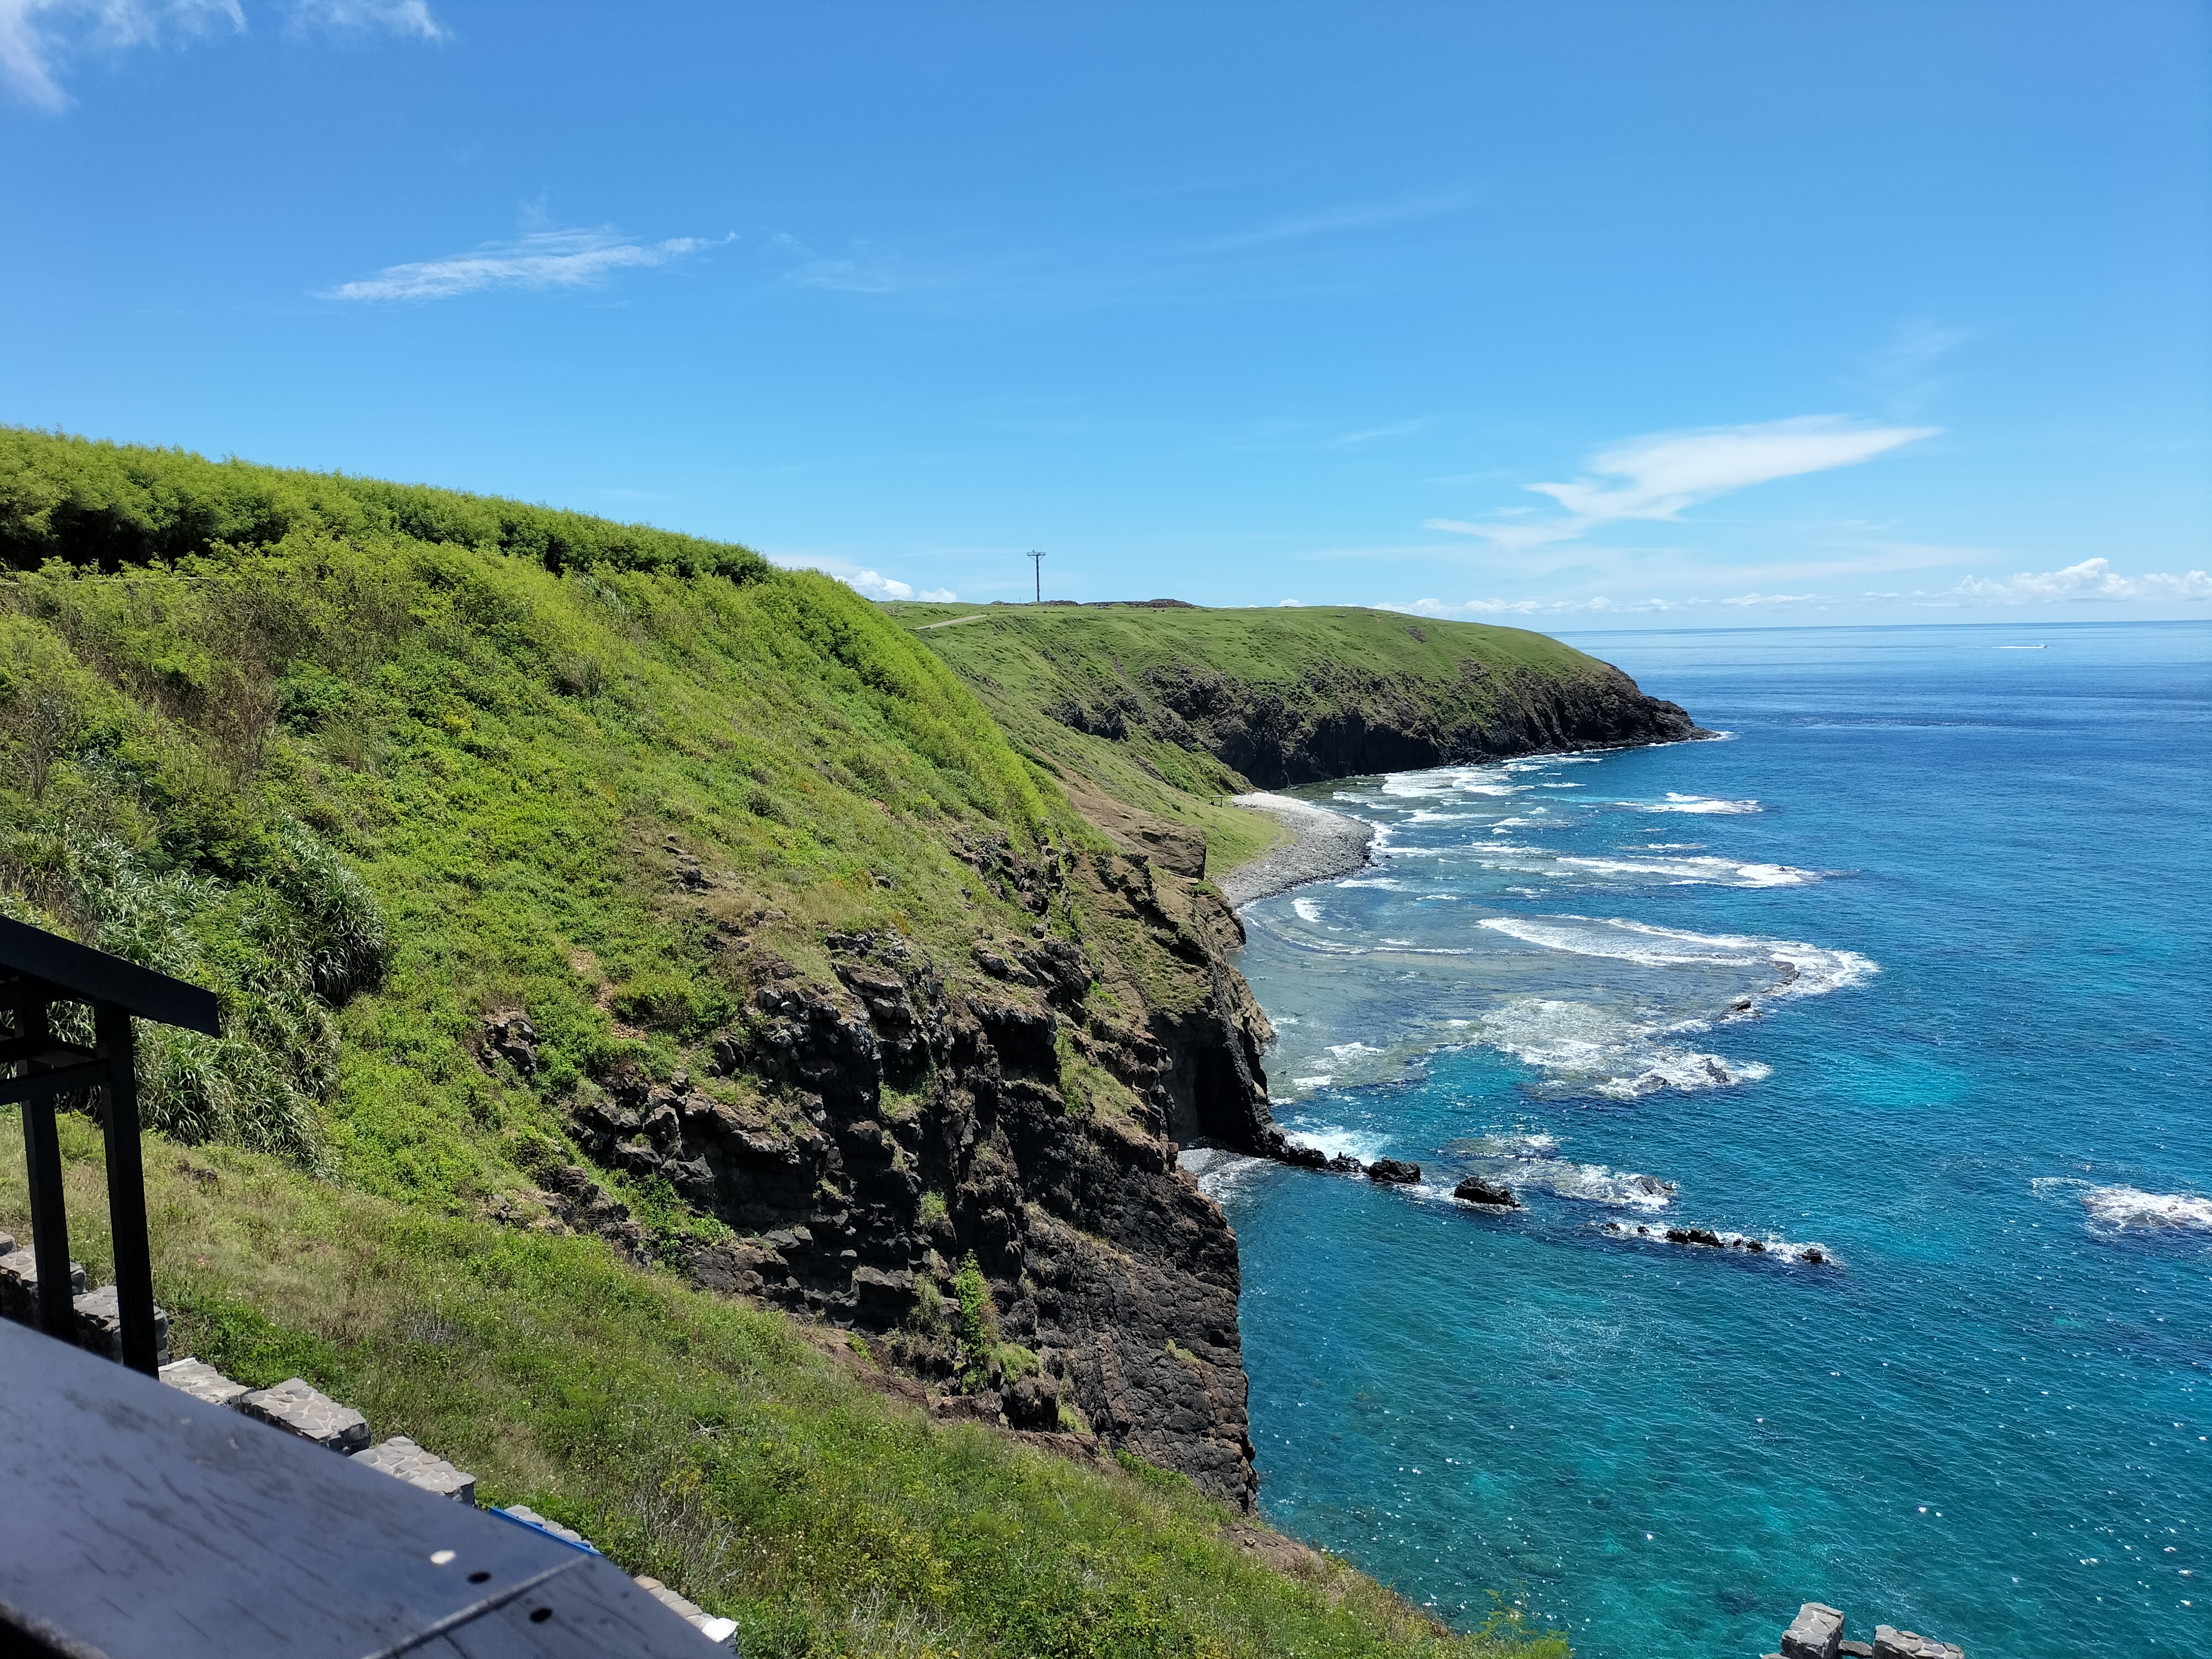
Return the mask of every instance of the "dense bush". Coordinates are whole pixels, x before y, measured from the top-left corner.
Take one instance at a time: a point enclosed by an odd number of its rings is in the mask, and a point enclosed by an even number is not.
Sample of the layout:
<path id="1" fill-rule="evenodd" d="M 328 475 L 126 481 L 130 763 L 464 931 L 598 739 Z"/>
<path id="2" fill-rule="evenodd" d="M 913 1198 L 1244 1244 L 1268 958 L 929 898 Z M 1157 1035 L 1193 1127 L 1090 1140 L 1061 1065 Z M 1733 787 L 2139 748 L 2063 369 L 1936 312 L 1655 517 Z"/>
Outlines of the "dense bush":
<path id="1" fill-rule="evenodd" d="M 18 428 L 0 428 L 0 566 L 30 569 L 54 557 L 106 570 L 205 555 L 220 545 L 260 548 L 305 532 L 346 538 L 391 533 L 423 542 L 456 544 L 527 557 L 553 570 L 593 566 L 757 580 L 771 568 L 750 549 L 561 510 L 427 487 L 258 466 L 234 459 L 216 463 L 187 451 L 118 445 Z"/>

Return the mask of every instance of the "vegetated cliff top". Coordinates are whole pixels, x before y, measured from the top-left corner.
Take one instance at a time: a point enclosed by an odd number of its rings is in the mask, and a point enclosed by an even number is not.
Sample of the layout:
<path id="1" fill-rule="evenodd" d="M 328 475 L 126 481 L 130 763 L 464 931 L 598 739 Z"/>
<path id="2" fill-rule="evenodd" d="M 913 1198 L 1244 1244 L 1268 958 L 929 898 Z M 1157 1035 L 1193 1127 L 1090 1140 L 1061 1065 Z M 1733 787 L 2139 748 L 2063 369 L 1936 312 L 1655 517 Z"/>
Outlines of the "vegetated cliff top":
<path id="1" fill-rule="evenodd" d="M 1644 696 L 1621 671 L 1548 636 L 1526 630 L 1350 607 L 1208 609 L 1152 602 L 1107 605 L 958 605 L 908 603 L 885 606 L 960 674 L 1025 751 L 1058 773 L 1085 809 L 1098 795 L 1204 832 L 1217 870 L 1249 854 L 1263 830 L 1215 804 L 1223 794 L 1539 751 L 1680 739 L 1698 733 L 1683 709 Z"/>
<path id="2" fill-rule="evenodd" d="M 730 1309 L 671 1270 L 738 1234 L 716 1186 L 679 1185 L 641 1131 L 595 1164 L 580 1139 L 579 1111 L 667 1101 L 787 1162 L 824 1114 L 747 1057 L 780 1031 L 750 1000 L 764 981 L 801 990 L 864 1053 L 870 1018 L 838 980 L 870 940 L 933 961 L 950 1029 L 973 1036 L 975 1006 L 1053 1029 L 1025 960 L 1077 938 L 1103 987 L 1061 986 L 1063 1047 L 1003 1060 L 1037 1136 L 1150 1156 L 1140 1096 L 1074 1045 L 1164 1011 L 1194 1030 L 1212 1016 L 1214 983 L 1072 875 L 1103 845 L 924 641 L 827 578 L 774 570 L 750 551 L 494 500 L 0 431 L 0 908 L 216 988 L 227 1017 L 222 1042 L 148 1034 L 141 1089 L 150 1119 L 182 1146 L 151 1153 L 161 1300 L 177 1313 L 175 1340 L 247 1382 L 302 1374 L 485 1474 L 487 1492 L 567 1519 L 744 1626 L 748 1652 L 1083 1652 L 1103 1632 L 1131 1653 L 1473 1653 L 1374 1589 L 1255 1571 L 1238 1541 L 1250 1525 L 1158 1472 L 1103 1470 L 948 1425 L 800 1351 L 781 1315 Z M 870 1111 L 879 1176 L 923 1178 L 902 1137 L 933 1111 L 927 1079 L 886 1080 Z M 1022 1190 L 1014 1152 L 989 1167 L 988 1203 L 921 1208 L 957 1251 L 970 1222 L 1015 1225 L 1060 1195 Z M 799 1200 L 844 1217 L 854 1167 L 798 1162 Z M 71 1179 L 97 1182 L 96 1136 L 77 1135 Z"/>

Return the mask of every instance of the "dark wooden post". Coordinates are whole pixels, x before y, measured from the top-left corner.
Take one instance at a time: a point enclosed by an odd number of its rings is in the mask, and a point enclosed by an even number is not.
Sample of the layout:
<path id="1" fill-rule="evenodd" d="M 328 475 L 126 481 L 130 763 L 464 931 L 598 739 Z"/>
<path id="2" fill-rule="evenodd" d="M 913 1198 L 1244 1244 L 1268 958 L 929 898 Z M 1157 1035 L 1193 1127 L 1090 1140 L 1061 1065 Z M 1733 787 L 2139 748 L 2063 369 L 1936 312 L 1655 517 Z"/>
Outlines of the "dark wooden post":
<path id="1" fill-rule="evenodd" d="M 51 1096 L 40 1095 L 21 1102 L 33 1231 L 33 1249 L 38 1275 L 38 1317 L 41 1329 L 64 1340 L 74 1340 L 75 1311 L 62 1170 L 54 1108 Z M 21 1047 L 28 1052 L 43 1047 L 49 1039 L 49 1008 L 40 998 L 17 1008 L 17 1024 Z"/>
<path id="2" fill-rule="evenodd" d="M 0 1078 L 0 1103 L 21 1103 L 38 1282 L 37 1317 L 46 1334 L 73 1343 L 77 1334 L 54 1099 L 97 1094 L 102 1100 L 120 1357 L 127 1368 L 157 1376 L 160 1346 L 152 1282 L 135 1066 L 134 1017 L 220 1036 L 219 1006 L 211 993 L 0 915 L 0 1008 L 15 1012 L 15 1036 L 0 1042 L 0 1067 L 15 1074 Z M 51 1004 L 58 1000 L 90 1005 L 96 1032 L 90 1048 L 56 1041 L 51 1027 Z"/>
<path id="3" fill-rule="evenodd" d="M 107 1066 L 104 1121 L 109 1206 L 123 1364 L 149 1376 L 158 1375 L 158 1350 L 135 1073 L 135 1040 L 131 1015 L 116 1004 L 95 1004 L 97 1043 Z"/>

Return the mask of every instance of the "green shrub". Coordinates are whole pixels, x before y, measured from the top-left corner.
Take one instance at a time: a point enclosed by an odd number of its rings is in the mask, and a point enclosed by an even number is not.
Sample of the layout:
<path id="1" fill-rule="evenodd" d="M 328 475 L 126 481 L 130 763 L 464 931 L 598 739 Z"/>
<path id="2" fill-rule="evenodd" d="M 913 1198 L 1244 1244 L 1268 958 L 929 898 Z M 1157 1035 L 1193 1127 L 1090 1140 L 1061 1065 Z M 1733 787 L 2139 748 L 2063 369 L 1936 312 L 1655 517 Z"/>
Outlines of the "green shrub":
<path id="1" fill-rule="evenodd" d="M 280 819 L 275 837 L 278 852 L 270 863 L 270 886 L 289 905 L 301 927 L 296 946 L 319 994 L 333 1006 L 380 983 L 391 960 L 392 945 L 385 915 L 359 875 L 296 819 Z"/>
<path id="2" fill-rule="evenodd" d="M 963 1259 L 951 1282 L 957 1309 L 954 1332 L 962 1356 L 962 1382 L 969 1389 L 980 1388 L 988 1379 L 991 1361 L 1000 1345 L 1000 1328 L 997 1312 L 988 1282 L 972 1250 Z"/>
<path id="3" fill-rule="evenodd" d="M 725 1023 L 732 1012 L 729 997 L 718 988 L 702 985 L 686 976 L 663 969 L 643 973 L 627 981 L 611 1000 L 614 1011 L 625 1021 L 648 1030 L 662 1031 L 681 1037 L 696 1037 Z"/>

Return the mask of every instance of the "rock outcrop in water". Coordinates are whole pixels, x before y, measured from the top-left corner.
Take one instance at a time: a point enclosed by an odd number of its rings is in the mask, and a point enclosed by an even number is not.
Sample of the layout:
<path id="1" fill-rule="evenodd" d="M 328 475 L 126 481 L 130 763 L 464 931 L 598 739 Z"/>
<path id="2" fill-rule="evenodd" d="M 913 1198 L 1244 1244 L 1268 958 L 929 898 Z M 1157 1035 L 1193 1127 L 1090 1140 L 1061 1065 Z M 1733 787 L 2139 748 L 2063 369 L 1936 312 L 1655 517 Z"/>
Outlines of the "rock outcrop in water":
<path id="1" fill-rule="evenodd" d="M 1844 1639 L 1846 1615 L 1839 1609 L 1817 1602 L 1804 1603 L 1782 1638 L 1779 1654 L 1763 1656 L 1763 1659 L 1966 1659 L 1962 1648 L 1881 1624 L 1875 1626 L 1872 1643 Z"/>
<path id="2" fill-rule="evenodd" d="M 1516 1209 L 1522 1206 L 1508 1186 L 1476 1176 L 1471 1176 L 1462 1181 L 1454 1189 L 1453 1197 L 1462 1201 L 1482 1206 L 1505 1209 Z"/>

